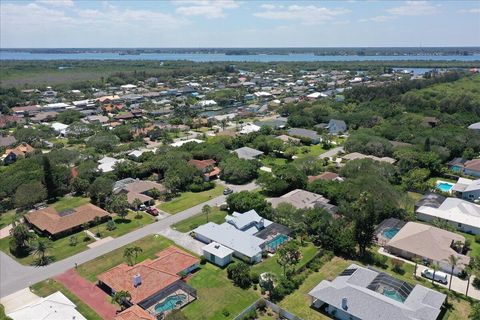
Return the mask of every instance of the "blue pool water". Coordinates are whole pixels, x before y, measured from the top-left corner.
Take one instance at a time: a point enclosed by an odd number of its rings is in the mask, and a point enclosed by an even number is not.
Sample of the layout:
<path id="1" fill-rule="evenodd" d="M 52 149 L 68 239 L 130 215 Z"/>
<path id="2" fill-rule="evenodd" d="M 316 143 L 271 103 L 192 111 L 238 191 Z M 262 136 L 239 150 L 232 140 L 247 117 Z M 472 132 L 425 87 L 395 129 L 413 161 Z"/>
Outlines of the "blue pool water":
<path id="1" fill-rule="evenodd" d="M 391 239 L 398 233 L 400 229 L 398 228 L 389 228 L 382 231 L 382 235 L 386 238 Z"/>
<path id="2" fill-rule="evenodd" d="M 276 251 L 277 248 L 285 242 L 288 241 L 289 237 L 283 234 L 278 234 L 271 240 L 266 244 L 266 248 L 269 250 Z"/>
<path id="3" fill-rule="evenodd" d="M 454 185 L 452 183 L 444 182 L 437 182 L 437 189 L 438 189 L 444 192 L 450 192 Z"/>
<path id="4" fill-rule="evenodd" d="M 385 296 L 392 299 L 403 303 L 405 300 L 399 293 L 394 290 L 390 290 L 384 289 L 383 294 Z"/>
<path id="5" fill-rule="evenodd" d="M 170 296 L 166 298 L 163 302 L 158 304 L 155 306 L 155 310 L 158 314 L 163 312 L 172 310 L 176 308 L 177 304 L 179 305 L 187 298 L 185 294 L 177 294 L 179 295 Z"/>

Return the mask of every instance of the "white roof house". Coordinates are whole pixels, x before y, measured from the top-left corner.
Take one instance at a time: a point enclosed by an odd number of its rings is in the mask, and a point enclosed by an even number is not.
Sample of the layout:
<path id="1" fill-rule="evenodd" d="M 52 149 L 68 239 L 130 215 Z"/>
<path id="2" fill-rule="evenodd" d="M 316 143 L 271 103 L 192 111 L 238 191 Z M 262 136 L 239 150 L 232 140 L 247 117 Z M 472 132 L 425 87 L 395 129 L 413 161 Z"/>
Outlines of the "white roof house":
<path id="1" fill-rule="evenodd" d="M 213 100 L 201 100 L 203 101 L 199 101 L 198 104 L 199 106 L 203 107 L 216 106 L 217 104 L 217 102 Z"/>
<path id="2" fill-rule="evenodd" d="M 7 314 L 7 315 L 14 320 L 36 319 L 47 320 L 86 320 L 86 318 L 76 310 L 76 305 L 60 292 L 58 291 L 48 296 L 40 299 L 24 306 Z"/>
<path id="3" fill-rule="evenodd" d="M 457 196 L 469 200 L 474 201 L 480 198 L 480 179 L 474 180 L 460 177 L 455 185 L 452 187 L 451 192 Z"/>
<path id="4" fill-rule="evenodd" d="M 249 147 L 242 147 L 237 149 L 236 149 L 232 152 L 235 152 L 238 156 L 239 158 L 243 159 L 252 160 L 258 158 L 259 156 L 264 154 L 263 152 Z"/>
<path id="5" fill-rule="evenodd" d="M 254 209 L 253 209 L 243 213 L 234 212 L 232 215 L 227 215 L 225 218 L 226 222 L 232 225 L 238 229 L 242 231 L 252 235 L 256 233 L 262 229 L 272 224 L 273 222 L 260 216 L 257 213 Z"/>
<path id="6" fill-rule="evenodd" d="M 248 124 L 243 125 L 241 130 L 239 131 L 241 135 L 242 134 L 247 134 L 260 131 L 261 127 L 257 125 L 250 123 L 246 123 Z"/>
<path id="7" fill-rule="evenodd" d="M 326 305 L 326 312 L 342 319 L 358 319 L 381 320 L 385 319 L 394 320 L 435 320 L 439 315 L 446 295 L 420 285 L 415 286 L 378 271 L 352 264 L 332 281 L 323 280 L 308 293 L 315 308 L 320 308 Z"/>
<path id="8" fill-rule="evenodd" d="M 110 172 L 114 170 L 114 166 L 119 162 L 121 162 L 125 160 L 123 159 L 117 159 L 110 157 L 104 157 L 98 161 L 99 164 L 97 168 L 103 172 L 106 173 L 106 172 Z"/>
<path id="9" fill-rule="evenodd" d="M 201 143 L 205 142 L 203 140 L 195 139 L 189 139 L 187 140 L 183 140 L 172 143 L 170 145 L 174 147 L 180 147 L 185 144 L 188 143 L 193 142 L 197 143 Z"/>
<path id="10" fill-rule="evenodd" d="M 66 130 L 70 126 L 59 122 L 54 122 L 50 124 L 50 125 L 55 132 L 59 134 L 65 135 L 66 134 Z"/>
<path id="11" fill-rule="evenodd" d="M 320 98 L 329 97 L 326 94 L 318 92 L 314 92 L 306 96 L 309 99 L 316 99 Z"/>
<path id="12" fill-rule="evenodd" d="M 457 229 L 466 232 L 470 232 L 476 234 L 480 234 L 480 205 L 475 204 L 458 198 L 447 198 L 439 207 L 423 206 L 419 207 L 416 212 L 417 216 L 420 220 L 429 221 L 438 218 L 448 221 Z"/>
<path id="13" fill-rule="evenodd" d="M 132 84 L 125 84 L 127 85 L 123 85 L 119 88 L 127 90 L 129 89 L 133 89 L 137 88 L 137 86 Z"/>
<path id="14" fill-rule="evenodd" d="M 220 244 L 215 242 L 212 242 L 202 247 L 202 251 L 212 254 L 221 259 L 223 259 L 227 257 L 232 254 L 233 254 L 234 251 Z"/>

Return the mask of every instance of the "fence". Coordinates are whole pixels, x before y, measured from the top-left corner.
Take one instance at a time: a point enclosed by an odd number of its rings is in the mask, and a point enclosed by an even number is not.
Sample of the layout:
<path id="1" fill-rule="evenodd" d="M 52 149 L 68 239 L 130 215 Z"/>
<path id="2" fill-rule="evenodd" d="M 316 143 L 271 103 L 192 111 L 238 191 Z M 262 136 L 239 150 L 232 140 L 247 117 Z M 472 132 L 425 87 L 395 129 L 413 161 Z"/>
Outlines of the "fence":
<path id="1" fill-rule="evenodd" d="M 263 298 L 260 298 L 252 304 L 241 312 L 241 313 L 234 318 L 234 320 L 241 320 L 246 315 L 250 312 L 256 309 L 261 301 L 265 302 L 266 307 L 271 309 L 273 312 L 277 313 L 279 317 L 283 319 L 294 320 L 304 320 L 299 317 L 283 309 L 277 305 Z"/>

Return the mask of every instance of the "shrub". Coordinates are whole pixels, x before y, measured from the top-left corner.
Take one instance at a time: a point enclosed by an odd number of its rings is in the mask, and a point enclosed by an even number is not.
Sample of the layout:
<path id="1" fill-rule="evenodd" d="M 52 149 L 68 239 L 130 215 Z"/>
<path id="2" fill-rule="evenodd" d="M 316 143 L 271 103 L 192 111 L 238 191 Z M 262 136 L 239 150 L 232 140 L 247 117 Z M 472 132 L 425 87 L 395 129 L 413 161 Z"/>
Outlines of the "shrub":
<path id="1" fill-rule="evenodd" d="M 244 289 L 246 289 L 250 287 L 251 283 L 250 272 L 250 268 L 246 263 L 242 262 L 237 262 L 239 263 L 234 263 L 229 265 L 227 268 L 227 274 L 228 278 L 232 280 L 234 284 Z"/>
<path id="2" fill-rule="evenodd" d="M 223 309 L 222 313 L 225 317 L 229 317 L 230 313 L 227 309 Z"/>
<path id="3" fill-rule="evenodd" d="M 200 263 L 201 265 L 205 265 L 207 261 L 207 259 L 203 256 L 201 256 L 200 259 Z"/>
<path id="4" fill-rule="evenodd" d="M 76 246 L 78 242 L 77 237 L 74 235 L 73 235 L 69 237 L 69 242 L 70 246 Z"/>
<path id="5" fill-rule="evenodd" d="M 384 255 L 375 253 L 372 258 L 373 259 L 373 263 L 377 266 L 378 266 L 382 268 L 386 268 L 387 266 L 388 257 Z"/>
<path id="6" fill-rule="evenodd" d="M 480 279 L 479 277 L 475 277 L 473 281 L 472 282 L 472 286 L 475 288 L 480 290 Z"/>
<path id="7" fill-rule="evenodd" d="M 480 234 L 477 234 L 475 237 L 475 241 L 476 243 L 480 243 Z"/>
<path id="8" fill-rule="evenodd" d="M 391 262 L 393 267 L 393 271 L 398 273 L 402 273 L 403 271 L 402 266 L 404 265 L 404 261 L 397 259 L 392 259 Z"/>
<path id="9" fill-rule="evenodd" d="M 256 292 L 257 288 L 257 284 L 253 284 L 253 290 L 255 290 Z"/>
<path id="10" fill-rule="evenodd" d="M 254 284 L 258 284 L 259 282 L 259 274 L 256 272 L 251 272 L 250 277 L 252 283 Z"/>
<path id="11" fill-rule="evenodd" d="M 114 220 L 109 220 L 106 225 L 106 229 L 110 231 L 112 231 L 116 229 L 116 224 Z"/>

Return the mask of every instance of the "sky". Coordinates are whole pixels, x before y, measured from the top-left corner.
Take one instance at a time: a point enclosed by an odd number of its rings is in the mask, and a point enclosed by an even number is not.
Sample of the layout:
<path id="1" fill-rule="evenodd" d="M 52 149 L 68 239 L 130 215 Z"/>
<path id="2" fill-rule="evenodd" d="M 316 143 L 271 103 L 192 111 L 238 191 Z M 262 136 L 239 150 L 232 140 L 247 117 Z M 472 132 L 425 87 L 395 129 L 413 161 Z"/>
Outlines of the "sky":
<path id="1" fill-rule="evenodd" d="M 480 1 L 292 1 L 226 0 L 101 1 L 85 0 L 0 0 L 0 48 L 9 48 L 150 47 L 154 48 L 173 47 L 349 47 L 409 46 L 480 46 Z"/>

